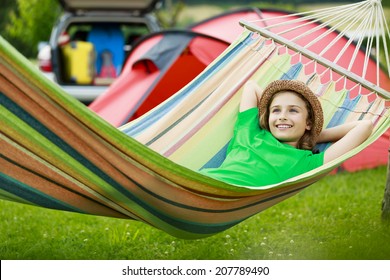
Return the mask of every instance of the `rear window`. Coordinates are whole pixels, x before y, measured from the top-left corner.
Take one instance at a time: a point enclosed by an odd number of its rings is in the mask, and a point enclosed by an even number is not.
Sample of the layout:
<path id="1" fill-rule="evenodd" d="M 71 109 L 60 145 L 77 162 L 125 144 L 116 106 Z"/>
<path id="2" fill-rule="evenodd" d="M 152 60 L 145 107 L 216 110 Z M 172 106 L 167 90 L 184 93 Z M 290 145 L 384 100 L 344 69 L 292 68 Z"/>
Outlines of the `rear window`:
<path id="1" fill-rule="evenodd" d="M 70 25 L 66 31 L 69 35 L 71 40 L 75 40 L 88 41 L 89 33 L 96 28 L 118 28 L 122 34 L 124 39 L 125 45 L 131 45 L 137 39 L 142 36 L 150 33 L 150 31 L 146 24 L 140 23 L 98 23 L 100 24 L 92 23 L 74 23 Z"/>

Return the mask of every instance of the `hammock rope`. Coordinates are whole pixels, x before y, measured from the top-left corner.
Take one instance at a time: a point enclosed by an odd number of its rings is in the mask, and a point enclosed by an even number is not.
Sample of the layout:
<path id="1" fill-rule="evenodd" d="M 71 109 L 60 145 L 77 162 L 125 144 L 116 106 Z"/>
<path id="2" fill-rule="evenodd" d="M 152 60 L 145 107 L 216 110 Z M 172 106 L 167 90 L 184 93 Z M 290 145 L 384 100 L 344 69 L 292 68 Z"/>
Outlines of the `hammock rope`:
<path id="1" fill-rule="evenodd" d="M 369 60 L 373 58 L 370 54 L 375 54 L 377 79 L 374 83 L 380 88 L 380 50 L 382 49 L 385 56 L 385 65 L 390 66 L 389 53 L 387 44 L 390 34 L 383 9 L 379 0 L 369 0 L 351 4 L 301 13 L 296 13 L 285 16 L 251 21 L 241 21 L 242 25 L 256 32 L 263 32 L 266 37 L 275 39 L 284 45 L 285 40 L 280 41 L 280 38 L 288 37 L 288 41 L 295 43 L 324 28 L 329 27 L 327 31 L 321 33 L 321 35 L 300 46 L 299 50 L 305 51 L 316 44 L 321 44 L 323 39 L 337 31 L 338 35 L 326 44 L 323 50 L 310 59 L 321 57 L 327 52 L 339 47 L 337 44 L 340 40 L 345 40 L 345 36 L 350 37 L 341 50 L 337 50 L 338 56 L 329 65 L 333 68 L 337 63 L 341 57 L 345 56 L 348 48 L 353 42 L 356 42 L 355 51 L 346 70 L 351 71 L 353 67 L 362 61 L 357 61 L 357 55 L 367 36 L 367 42 L 364 63 L 360 77 L 362 82 L 366 77 Z M 322 22 L 322 23 L 308 30 L 301 32 L 305 26 Z M 255 23 L 263 23 L 267 22 L 266 27 L 260 27 L 252 24 Z M 273 20 L 278 19 L 278 23 L 270 24 Z M 277 29 L 281 27 L 286 27 L 281 32 Z M 389 76 L 390 76 L 390 67 L 387 66 Z M 292 43 L 288 45 L 296 48 Z M 382 90 L 380 94 L 386 94 Z M 376 43 L 374 47 L 374 40 Z M 283 18 L 282 22 L 279 21 Z"/>
<path id="2" fill-rule="evenodd" d="M 141 221 L 180 238 L 200 238 L 219 233 L 264 210 L 294 195 L 326 175 L 344 161 L 355 155 L 374 142 L 390 127 L 388 92 L 380 86 L 350 82 L 356 80 L 352 74 L 338 76 L 338 68 L 322 66 L 321 61 L 309 59 L 306 51 L 292 51 L 289 41 L 283 45 L 273 38 L 247 29 L 214 61 L 190 83 L 170 98 L 141 117 L 118 129 L 110 125 L 48 80 L 26 59 L 0 37 L 0 198 L 55 209 Z M 249 78 L 256 81 L 263 87 L 275 79 L 298 79 L 305 82 L 317 94 L 325 113 L 324 120 L 327 127 L 360 119 L 373 119 L 375 123 L 372 135 L 361 145 L 338 159 L 306 173 L 276 184 L 262 187 L 230 185 L 202 175 L 196 171 L 206 166 L 218 166 L 223 160 L 227 145 L 230 141 L 238 109 L 243 85 Z"/>

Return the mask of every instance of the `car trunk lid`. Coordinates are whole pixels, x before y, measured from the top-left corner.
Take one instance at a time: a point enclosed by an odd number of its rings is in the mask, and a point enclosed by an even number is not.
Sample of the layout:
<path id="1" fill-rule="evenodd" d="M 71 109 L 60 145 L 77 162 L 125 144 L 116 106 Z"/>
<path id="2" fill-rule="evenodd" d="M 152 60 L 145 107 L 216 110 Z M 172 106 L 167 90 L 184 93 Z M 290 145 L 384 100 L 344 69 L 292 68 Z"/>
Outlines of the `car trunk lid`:
<path id="1" fill-rule="evenodd" d="M 102 10 L 107 11 L 107 10 L 116 11 L 129 11 L 135 13 L 144 14 L 153 11 L 161 2 L 161 0 L 98 0 L 59 0 L 64 10 L 71 12 L 81 12 L 98 11 Z"/>

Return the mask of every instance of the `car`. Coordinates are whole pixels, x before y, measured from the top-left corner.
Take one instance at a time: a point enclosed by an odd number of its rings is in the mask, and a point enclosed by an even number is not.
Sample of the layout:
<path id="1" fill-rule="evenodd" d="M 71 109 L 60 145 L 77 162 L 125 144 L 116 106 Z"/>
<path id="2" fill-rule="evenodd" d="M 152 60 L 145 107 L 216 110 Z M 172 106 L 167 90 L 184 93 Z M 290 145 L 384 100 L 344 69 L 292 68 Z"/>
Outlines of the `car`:
<path id="1" fill-rule="evenodd" d="M 38 47 L 38 66 L 45 76 L 57 83 L 68 93 L 83 102 L 89 103 L 106 90 L 116 77 L 120 74 L 127 55 L 135 41 L 139 38 L 150 33 L 156 32 L 162 29 L 154 13 L 161 5 L 161 1 L 155 0 L 111 0 L 107 1 L 85 0 L 60 0 L 64 12 L 53 26 L 49 41 L 40 43 Z"/>

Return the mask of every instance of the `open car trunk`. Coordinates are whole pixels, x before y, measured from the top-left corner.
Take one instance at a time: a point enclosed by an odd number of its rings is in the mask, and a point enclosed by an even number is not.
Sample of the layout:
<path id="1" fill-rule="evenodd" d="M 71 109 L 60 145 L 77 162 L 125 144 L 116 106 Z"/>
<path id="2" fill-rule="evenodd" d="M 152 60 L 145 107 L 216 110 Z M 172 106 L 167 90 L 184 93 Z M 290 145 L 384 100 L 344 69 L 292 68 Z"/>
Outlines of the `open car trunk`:
<path id="1" fill-rule="evenodd" d="M 67 13 L 61 21 L 56 35 L 52 44 L 53 71 L 59 84 L 63 86 L 73 86 L 66 89 L 68 91 L 75 90 L 74 86 L 80 86 L 84 87 L 89 86 L 108 86 L 120 74 L 127 55 L 135 41 L 140 37 L 156 30 L 149 24 L 147 13 L 152 12 L 161 1 L 153 0 L 142 1 L 138 0 L 59 0 Z"/>
<path id="2" fill-rule="evenodd" d="M 156 6 L 162 1 L 158 0 L 105 0 L 60 0 L 61 5 L 63 6 L 64 10 L 72 12 L 81 11 L 93 11 L 102 10 L 106 11 L 110 10 L 125 11 L 129 11 L 136 12 L 140 14 L 148 13 L 149 12 L 156 8 Z"/>

